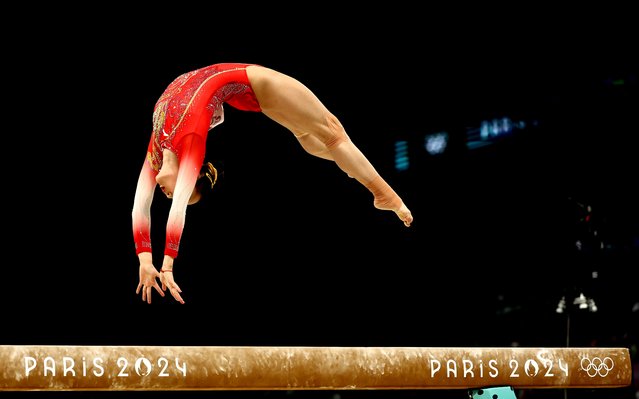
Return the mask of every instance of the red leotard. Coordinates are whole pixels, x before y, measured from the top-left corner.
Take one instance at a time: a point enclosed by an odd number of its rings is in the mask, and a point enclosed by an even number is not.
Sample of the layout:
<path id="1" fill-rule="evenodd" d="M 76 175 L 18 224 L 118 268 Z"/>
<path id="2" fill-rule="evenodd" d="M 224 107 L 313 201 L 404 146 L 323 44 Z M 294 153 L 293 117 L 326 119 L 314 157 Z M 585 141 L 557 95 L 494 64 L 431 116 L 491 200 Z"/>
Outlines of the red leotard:
<path id="1" fill-rule="evenodd" d="M 151 252 L 150 225 L 150 207 L 156 183 L 155 178 L 162 165 L 162 149 L 169 149 L 177 155 L 179 162 L 179 173 L 175 193 L 186 193 L 180 196 L 174 196 L 166 227 L 165 255 L 176 258 L 184 225 L 186 208 L 204 158 L 207 134 L 210 129 L 223 121 L 223 103 L 227 103 L 235 108 L 246 111 L 260 112 L 261 110 L 246 74 L 246 67 L 252 64 L 230 63 L 222 63 L 205 67 L 183 74 L 170 83 L 155 105 L 153 117 L 153 132 L 148 146 L 147 155 L 138 182 L 133 210 L 133 231 L 136 253 Z"/>

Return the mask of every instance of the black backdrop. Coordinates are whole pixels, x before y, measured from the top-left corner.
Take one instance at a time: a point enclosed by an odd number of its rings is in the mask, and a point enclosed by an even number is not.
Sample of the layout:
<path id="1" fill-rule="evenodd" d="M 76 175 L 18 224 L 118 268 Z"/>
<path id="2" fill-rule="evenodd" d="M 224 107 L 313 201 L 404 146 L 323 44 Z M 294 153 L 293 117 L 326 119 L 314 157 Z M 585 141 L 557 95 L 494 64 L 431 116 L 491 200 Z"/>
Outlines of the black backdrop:
<path id="1" fill-rule="evenodd" d="M 546 36 L 537 25 L 453 22 L 436 24 L 430 19 L 392 29 L 377 20 L 349 31 L 346 18 L 315 24 L 232 24 L 233 29 L 167 29 L 165 21 L 139 26 L 121 14 L 107 23 L 85 19 L 73 28 L 46 29 L 16 60 L 16 71 L 7 77 L 17 122 L 7 155 L 6 244 L 2 344 L 190 345 L 497 346 L 565 346 L 567 316 L 554 313 L 559 298 L 586 288 L 598 301 L 599 313 L 573 313 L 571 345 L 636 346 L 637 312 L 631 309 L 638 299 L 633 278 L 637 264 L 636 125 L 636 72 L 625 30 L 561 28 Z M 130 215 L 136 183 L 150 133 L 153 104 L 169 82 L 183 72 L 215 62 L 261 63 L 289 74 L 307 84 L 342 121 L 351 137 L 412 208 L 416 221 L 408 230 L 391 214 L 374 210 L 369 194 L 331 163 L 307 156 L 286 131 L 262 115 L 226 108 L 226 122 L 210 132 L 207 153 L 225 172 L 211 201 L 190 208 L 175 274 L 187 305 L 154 295 L 151 306 L 135 295 L 138 263 L 133 250 Z M 539 127 L 479 152 L 464 150 L 465 127 L 502 114 L 539 121 Z M 404 137 L 417 142 L 424 133 L 438 130 L 451 131 L 451 154 L 437 161 L 416 156 L 409 172 L 397 173 L 393 163 L 393 141 Z M 578 204 L 590 204 L 610 247 L 590 257 L 575 256 L 574 241 L 580 232 Z M 162 228 L 169 201 L 158 195 L 154 202 L 153 224 L 157 266 L 161 265 Z M 592 262 L 598 262 L 599 280 L 591 281 Z"/>

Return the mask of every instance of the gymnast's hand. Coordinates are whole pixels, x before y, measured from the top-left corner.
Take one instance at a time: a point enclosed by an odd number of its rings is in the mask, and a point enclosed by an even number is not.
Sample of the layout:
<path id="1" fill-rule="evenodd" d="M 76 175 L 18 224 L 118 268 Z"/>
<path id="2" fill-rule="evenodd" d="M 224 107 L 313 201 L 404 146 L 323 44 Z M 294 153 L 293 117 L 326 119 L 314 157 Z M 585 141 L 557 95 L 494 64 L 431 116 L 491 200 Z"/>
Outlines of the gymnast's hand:
<path id="1" fill-rule="evenodd" d="M 136 294 L 139 294 L 142 290 L 142 300 L 151 304 L 151 301 L 152 287 L 163 297 L 165 296 L 156 279 L 161 275 L 152 264 L 151 253 L 141 253 L 139 256 L 140 260 L 139 277 L 139 283 L 136 290 Z"/>
<path id="2" fill-rule="evenodd" d="M 162 283 L 162 290 L 166 291 L 168 287 L 171 294 L 176 300 L 182 304 L 185 303 L 180 294 L 182 292 L 180 288 L 174 280 L 173 267 L 173 259 L 169 256 L 165 255 L 163 264 L 160 275 L 160 279 Z"/>

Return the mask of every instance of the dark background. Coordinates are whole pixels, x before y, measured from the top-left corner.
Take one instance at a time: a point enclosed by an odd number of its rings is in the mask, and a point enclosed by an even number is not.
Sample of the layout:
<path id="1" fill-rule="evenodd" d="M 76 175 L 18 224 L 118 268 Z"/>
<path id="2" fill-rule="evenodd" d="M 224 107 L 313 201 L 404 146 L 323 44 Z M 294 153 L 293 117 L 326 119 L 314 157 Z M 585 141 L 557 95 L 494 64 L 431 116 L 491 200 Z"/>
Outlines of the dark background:
<path id="1" fill-rule="evenodd" d="M 624 12 L 594 19 L 576 15 L 544 19 L 533 12 L 525 25 L 520 11 L 499 19 L 489 13 L 459 18 L 450 14 L 422 14 L 406 9 L 386 16 L 382 10 L 350 16 L 313 8 L 276 21 L 253 14 L 227 14 L 181 27 L 159 17 L 95 10 L 106 19 L 80 18 L 40 30 L 37 38 L 21 46 L 6 78 L 15 119 L 7 154 L 6 195 L 4 307 L 0 344 L 89 345 L 528 346 L 609 346 L 630 348 L 636 365 L 639 301 L 636 278 L 639 255 L 637 80 L 633 28 L 622 19 Z M 216 62 L 252 62 L 275 68 L 304 82 L 342 122 L 350 136 L 411 208 L 416 221 L 406 229 L 392 213 L 375 210 L 369 193 L 331 163 L 307 155 L 286 130 L 259 113 L 240 112 L 226 105 L 225 122 L 209 133 L 207 154 L 224 172 L 211 200 L 190 208 L 175 271 L 186 305 L 154 294 L 152 306 L 137 297 L 138 270 L 131 230 L 131 211 L 137 179 L 151 131 L 152 106 L 168 84 L 181 73 Z M 467 149 L 466 130 L 482 121 L 504 117 L 528 121 L 528 127 L 479 150 Z M 154 200 L 153 227 L 157 266 L 161 266 L 164 220 L 170 202 L 158 193 Z M 449 132 L 448 152 L 437 158 L 423 152 L 423 136 L 440 130 Z M 411 165 L 405 172 L 394 169 L 394 141 L 409 142 Z M 598 312 L 581 311 L 570 303 L 581 292 L 596 301 Z M 316 397 L 382 397 L 385 392 L 316 392 Z M 606 391 L 606 397 L 634 397 L 635 388 Z M 569 397 L 600 397 L 598 392 L 571 389 Z M 569 303 L 563 315 L 554 311 L 563 295 Z M 392 395 L 430 397 L 431 392 L 396 392 Z M 435 392 L 435 397 L 464 397 L 464 392 Z M 286 396 L 278 393 L 232 393 L 236 396 Z M 563 397 L 564 391 L 544 391 L 544 397 Z M 79 396 L 83 393 L 48 393 L 52 396 Z M 211 393 L 190 392 L 188 396 L 211 397 Z M 519 394 L 539 398 L 536 390 Z M 163 393 L 179 398 L 187 393 Z"/>

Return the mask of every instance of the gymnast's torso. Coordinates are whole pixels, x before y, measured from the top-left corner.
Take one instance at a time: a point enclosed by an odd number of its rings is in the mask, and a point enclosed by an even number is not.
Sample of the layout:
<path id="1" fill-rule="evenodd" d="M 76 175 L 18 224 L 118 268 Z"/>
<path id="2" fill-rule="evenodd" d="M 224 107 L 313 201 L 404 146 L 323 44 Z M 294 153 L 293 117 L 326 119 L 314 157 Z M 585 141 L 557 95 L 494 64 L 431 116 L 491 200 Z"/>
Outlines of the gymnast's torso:
<path id="1" fill-rule="evenodd" d="M 160 170 L 162 163 L 162 149 L 169 149 L 180 157 L 182 140 L 186 135 L 193 134 L 201 135 L 205 139 L 208 132 L 211 128 L 223 122 L 224 117 L 223 104 L 226 103 L 240 110 L 257 112 L 261 110 L 246 73 L 246 67 L 254 64 L 240 63 L 219 63 L 182 74 L 169 84 L 156 103 L 154 109 L 152 138 L 147 155 L 149 161 L 155 172 Z"/>

